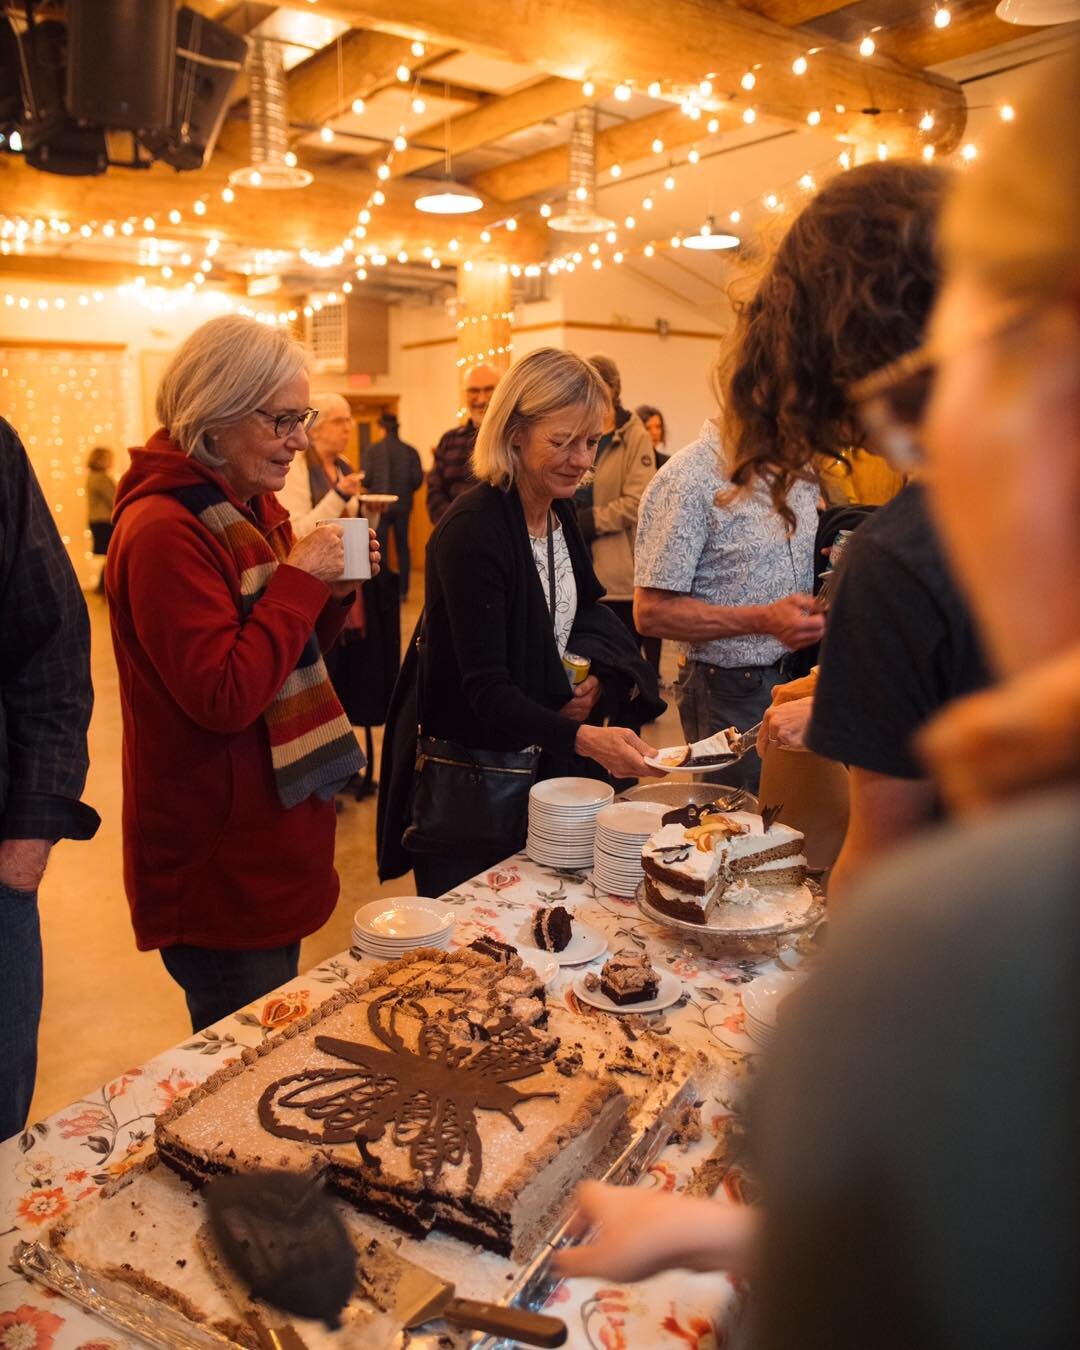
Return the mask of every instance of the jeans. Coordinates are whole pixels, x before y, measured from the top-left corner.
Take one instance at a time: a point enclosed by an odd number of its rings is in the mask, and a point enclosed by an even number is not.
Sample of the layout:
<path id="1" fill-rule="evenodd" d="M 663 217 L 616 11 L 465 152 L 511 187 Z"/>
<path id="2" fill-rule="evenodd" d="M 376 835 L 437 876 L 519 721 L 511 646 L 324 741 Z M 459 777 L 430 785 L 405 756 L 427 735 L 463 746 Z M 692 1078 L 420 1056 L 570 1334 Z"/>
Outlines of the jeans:
<path id="1" fill-rule="evenodd" d="M 446 855 L 413 853 L 413 870 L 418 895 L 435 898 L 458 888 L 461 884 L 482 872 L 490 870 L 503 861 L 503 855 L 493 856 Z"/>
<path id="2" fill-rule="evenodd" d="M 0 1141 L 20 1132 L 26 1123 L 34 1089 L 37 1061 L 37 1040 L 43 996 L 43 973 L 37 893 L 12 888 L 0 882 Z"/>
<path id="3" fill-rule="evenodd" d="M 184 991 L 194 1031 L 207 1027 L 273 990 L 298 974 L 300 945 L 296 942 L 282 947 L 259 950 L 224 950 L 177 944 L 161 949 L 161 957 L 169 974 Z"/>
<path id="4" fill-rule="evenodd" d="M 687 659 L 681 666 L 675 692 L 684 734 L 689 741 L 700 740 L 723 728 L 734 725 L 741 731 L 746 731 L 760 721 L 771 702 L 772 689 L 785 679 L 775 666 L 722 668 Z M 729 767 L 703 776 L 704 781 L 740 787 L 757 794 L 762 764 L 755 749 Z"/>
<path id="5" fill-rule="evenodd" d="M 376 532 L 384 560 L 387 558 L 390 532 L 393 531 L 399 574 L 399 582 L 401 599 L 406 600 L 409 588 L 411 562 L 409 544 L 409 515 L 388 518 L 383 515 Z"/>

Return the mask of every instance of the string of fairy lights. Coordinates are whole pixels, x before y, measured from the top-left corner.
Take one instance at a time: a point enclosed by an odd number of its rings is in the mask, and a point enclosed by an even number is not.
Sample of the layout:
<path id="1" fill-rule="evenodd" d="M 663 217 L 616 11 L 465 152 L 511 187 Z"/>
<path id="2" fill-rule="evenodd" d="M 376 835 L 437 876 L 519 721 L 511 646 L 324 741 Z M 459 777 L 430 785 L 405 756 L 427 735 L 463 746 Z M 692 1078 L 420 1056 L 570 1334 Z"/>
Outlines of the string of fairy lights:
<path id="1" fill-rule="evenodd" d="M 335 286 L 309 292 L 305 302 L 270 311 L 227 299 L 228 307 L 268 323 L 290 324 L 340 301 L 377 270 L 391 264 L 426 264 L 434 271 L 454 265 L 469 273 L 480 260 L 493 261 L 499 272 L 517 278 L 617 265 L 632 257 L 650 259 L 667 250 L 680 248 L 697 230 L 645 237 L 642 231 L 660 202 L 712 156 L 704 140 L 721 132 L 720 110 L 737 110 L 746 127 L 773 113 L 800 113 L 811 130 L 822 122 L 824 109 L 783 107 L 762 100 L 771 72 L 760 62 L 742 73 L 738 92 L 722 91 L 714 73 L 686 87 L 655 80 L 641 88 L 629 79 L 601 89 L 597 80 L 587 77 L 582 82 L 582 98 L 593 101 L 608 92 L 619 102 L 628 102 L 637 92 L 675 104 L 692 123 L 701 123 L 702 135 L 681 154 L 657 135 L 650 150 L 667 162 L 642 175 L 648 184 L 636 206 L 623 214 L 621 224 L 584 244 L 575 243 L 541 262 L 499 261 L 497 238 L 511 236 L 534 214 L 545 221 L 553 215 L 553 200 L 545 200 L 454 236 L 441 250 L 431 246 L 389 254 L 365 244 L 377 212 L 388 200 L 382 186 L 392 177 L 395 158 L 409 148 L 403 124 L 374 171 L 377 184 L 367 195 L 348 234 L 331 248 L 301 248 L 298 257 L 312 269 L 347 273 Z M 246 189 L 226 186 L 216 193 L 203 193 L 185 207 L 174 205 L 153 213 L 106 220 L 0 215 L 0 255 L 19 254 L 49 242 L 125 238 L 138 240 L 138 274 L 118 289 L 155 309 L 173 308 L 206 287 L 215 272 L 215 258 L 226 232 L 228 209 Z M 852 167 L 853 150 L 848 149 L 754 199 L 718 213 L 724 228 L 741 224 L 755 210 L 778 214 L 814 190 L 828 173 Z M 933 109 L 885 110 L 911 120 L 911 128 L 925 137 L 921 153 L 928 162 L 938 156 L 933 137 L 937 119 Z M 404 61 L 395 71 L 396 84 L 410 87 L 410 108 L 418 117 L 426 110 L 420 74 Z M 1 300 L 8 307 L 63 308 L 63 296 L 47 301 L 8 291 Z M 790 62 L 790 72 L 798 78 L 808 75 L 821 48 L 810 46 Z M 861 59 L 873 60 L 882 27 L 866 32 L 855 45 Z M 953 19 L 947 4 L 930 6 L 930 19 L 937 29 L 947 28 Z M 88 288 L 70 302 L 81 308 L 100 303 L 103 291 Z M 609 166 L 597 191 L 617 185 L 624 175 L 621 163 Z M 977 142 L 968 140 L 951 157 L 970 164 L 979 154 Z M 268 270 L 255 249 L 243 270 L 249 277 Z M 170 237 L 171 229 L 211 231 L 207 238 Z M 336 134 L 327 121 L 317 132 L 322 144 L 332 144 Z M 1016 112 L 1009 102 L 995 106 L 1000 119 L 1012 122 Z M 410 53 L 418 62 L 427 54 L 424 42 L 414 41 Z M 355 115 L 364 115 L 366 102 L 358 97 L 347 105 Z M 886 159 L 890 149 L 883 140 L 869 152 Z M 835 103 L 828 111 L 843 115 L 845 107 Z M 709 220 L 697 228 L 705 234 L 714 226 Z M 12 134 L 10 149 L 21 150 Z M 219 213 L 225 222 L 214 232 Z M 295 150 L 286 159 L 296 164 Z"/>

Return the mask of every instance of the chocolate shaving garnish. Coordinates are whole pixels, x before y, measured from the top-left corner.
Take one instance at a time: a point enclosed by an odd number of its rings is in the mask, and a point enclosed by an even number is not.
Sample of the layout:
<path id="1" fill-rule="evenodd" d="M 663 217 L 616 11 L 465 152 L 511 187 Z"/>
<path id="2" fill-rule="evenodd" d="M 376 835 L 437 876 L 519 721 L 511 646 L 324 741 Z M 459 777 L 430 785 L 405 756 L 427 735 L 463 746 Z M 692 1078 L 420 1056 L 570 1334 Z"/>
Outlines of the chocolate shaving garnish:
<path id="1" fill-rule="evenodd" d="M 393 1145 L 408 1148 L 410 1165 L 431 1185 L 446 1166 L 458 1166 L 468 1154 L 467 1189 L 475 1188 L 482 1171 L 482 1145 L 475 1118 L 477 1110 L 499 1111 L 520 1131 L 525 1130 L 514 1109 L 524 1101 L 558 1096 L 552 1091 L 522 1093 L 508 1084 L 539 1072 L 551 1051 L 527 1026 L 509 1019 L 501 1021 L 479 1047 L 456 1040 L 443 1022 L 428 1020 L 420 1029 L 417 1051 L 409 1050 L 397 1027 L 398 1004 L 387 1002 L 399 996 L 393 990 L 368 1005 L 369 1028 L 386 1049 L 326 1036 L 316 1036 L 315 1047 L 356 1067 L 302 1071 L 272 1083 L 260 1097 L 258 1112 L 261 1126 L 275 1136 L 319 1144 L 344 1144 L 355 1142 L 366 1164 L 378 1171 L 380 1163 L 368 1146 L 381 1140 L 390 1126 Z"/>
<path id="2" fill-rule="evenodd" d="M 661 817 L 661 825 L 677 824 L 687 827 L 696 826 L 701 823 L 702 816 L 709 815 L 723 814 L 725 810 L 729 809 L 725 800 L 721 799 L 706 803 L 689 803 L 685 806 L 666 813 Z"/>
<path id="3" fill-rule="evenodd" d="M 780 814 L 783 809 L 783 803 L 773 806 L 763 807 L 761 813 L 764 833 L 767 833 L 771 827 L 778 819 Z"/>
<path id="4" fill-rule="evenodd" d="M 690 845 L 679 845 L 657 850 L 656 855 L 662 865 L 667 866 L 676 863 L 685 861 L 689 858 L 691 850 Z"/>

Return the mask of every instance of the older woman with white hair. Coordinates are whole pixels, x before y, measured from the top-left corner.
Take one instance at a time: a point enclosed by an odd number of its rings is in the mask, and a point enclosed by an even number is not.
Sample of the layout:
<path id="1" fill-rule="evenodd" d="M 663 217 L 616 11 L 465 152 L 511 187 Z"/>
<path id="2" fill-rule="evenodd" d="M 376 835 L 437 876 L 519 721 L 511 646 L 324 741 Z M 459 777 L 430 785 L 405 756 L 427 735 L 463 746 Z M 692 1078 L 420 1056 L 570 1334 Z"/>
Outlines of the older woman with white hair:
<path id="1" fill-rule="evenodd" d="M 580 771 L 582 756 L 617 777 L 648 775 L 649 746 L 625 726 L 593 726 L 588 720 L 604 691 L 595 673 L 573 687 L 562 662 L 572 635 L 598 608 L 603 593 L 576 522 L 573 495 L 593 464 L 610 400 L 606 386 L 592 365 L 572 353 L 545 347 L 524 357 L 500 380 L 477 437 L 471 465 L 480 485 L 456 499 L 435 530 L 426 554 L 425 611 L 419 630 L 419 660 L 403 668 L 385 739 L 380 808 L 380 865 L 383 876 L 394 874 L 399 840 L 407 853 L 421 894 L 437 896 L 522 847 L 529 784 L 536 778 Z M 400 698 L 403 681 L 416 688 L 415 713 Z M 404 775 L 417 762 L 416 780 L 403 793 Z M 612 616 L 604 616 L 627 643 L 625 631 Z M 420 756 L 416 756 L 416 727 L 420 724 Z"/>
<path id="2" fill-rule="evenodd" d="M 303 454 L 316 412 L 310 405 L 304 351 L 288 333 L 238 316 L 223 316 L 203 325 L 179 348 L 163 375 L 156 402 L 161 427 L 133 457 L 117 491 L 116 526 L 105 575 L 123 712 L 123 831 L 125 882 L 139 949 L 160 949 L 166 968 L 184 990 L 194 1028 L 204 1027 L 297 974 L 300 939 L 325 923 L 336 901 L 334 792 L 364 761 L 327 676 L 322 654 L 336 638 L 354 596 L 354 583 L 337 581 L 345 562 L 340 528 L 317 529 L 297 542 L 277 497 L 294 457 Z M 373 571 L 379 553 L 372 535 Z"/>
<path id="3" fill-rule="evenodd" d="M 310 428 L 306 450 L 294 459 L 283 487 L 277 494 L 279 501 L 288 513 L 295 535 L 300 538 L 310 533 L 322 521 L 357 516 L 363 474 L 355 471 L 345 456 L 353 423 L 350 407 L 342 395 L 330 391 L 312 395 L 311 404 L 319 416 Z"/>

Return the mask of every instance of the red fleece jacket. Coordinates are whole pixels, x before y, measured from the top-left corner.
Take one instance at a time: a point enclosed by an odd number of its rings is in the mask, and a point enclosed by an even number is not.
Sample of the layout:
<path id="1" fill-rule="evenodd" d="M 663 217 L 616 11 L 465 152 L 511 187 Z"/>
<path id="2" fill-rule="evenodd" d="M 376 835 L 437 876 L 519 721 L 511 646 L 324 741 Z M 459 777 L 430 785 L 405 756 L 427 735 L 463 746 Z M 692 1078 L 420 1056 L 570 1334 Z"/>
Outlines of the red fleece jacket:
<path id="1" fill-rule="evenodd" d="M 256 498 L 249 510 L 213 471 L 188 458 L 159 430 L 144 449 L 136 449 L 118 489 L 106 576 L 123 716 L 123 833 L 125 882 L 138 948 L 149 949 L 180 943 L 230 949 L 255 949 L 286 945 L 320 928 L 334 908 L 339 886 L 334 866 L 335 803 L 310 799 L 287 811 L 277 797 L 263 712 L 292 671 L 313 628 L 325 651 L 339 633 L 347 612 L 323 582 L 289 565 L 281 564 L 245 622 L 240 620 L 240 580 L 231 556 L 171 492 L 207 479 L 219 486 L 268 538 L 274 531 L 293 542 L 287 515 L 271 493 Z"/>

